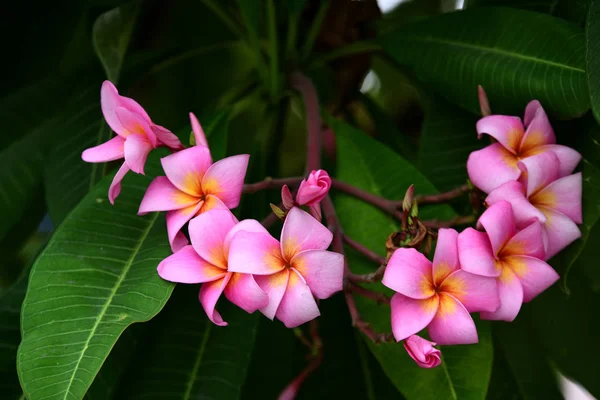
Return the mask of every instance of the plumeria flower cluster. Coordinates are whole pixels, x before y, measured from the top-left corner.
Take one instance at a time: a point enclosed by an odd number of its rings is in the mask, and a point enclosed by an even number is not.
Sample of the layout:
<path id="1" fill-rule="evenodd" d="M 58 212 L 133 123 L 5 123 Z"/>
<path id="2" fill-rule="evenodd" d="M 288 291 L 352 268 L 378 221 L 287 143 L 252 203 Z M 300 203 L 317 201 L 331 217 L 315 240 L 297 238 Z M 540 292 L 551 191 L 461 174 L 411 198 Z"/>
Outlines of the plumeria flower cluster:
<path id="1" fill-rule="evenodd" d="M 153 123 L 143 108 L 134 100 L 120 95 L 112 83 L 104 81 L 101 91 L 101 104 L 104 117 L 117 136 L 105 143 L 84 151 L 81 158 L 88 162 L 105 162 L 124 158 L 124 163 L 115 176 L 109 190 L 109 199 L 112 205 L 120 192 L 122 179 L 129 170 L 144 175 L 144 165 L 150 151 L 163 145 L 173 152 L 160 160 L 165 176 L 158 176 L 150 184 L 141 202 L 138 214 L 143 215 L 149 212 L 165 211 L 169 243 L 174 254 L 163 260 L 157 267 L 158 273 L 165 280 L 188 284 L 202 284 L 199 294 L 200 302 L 210 320 L 221 327 L 227 325 L 215 307 L 222 294 L 231 302 L 249 313 L 259 310 L 270 319 L 279 318 L 288 328 L 296 327 L 320 315 L 316 299 L 325 299 L 342 289 L 344 256 L 327 250 L 332 241 L 332 233 L 320 223 L 319 203 L 328 192 L 331 182 L 327 172 L 320 170 L 312 172 L 299 188 L 296 201 L 291 200 L 279 242 L 257 220 L 238 221 L 231 211 L 239 205 L 250 155 L 237 155 L 214 162 L 204 132 L 196 117 L 189 113 L 195 145 L 186 149 L 172 132 Z M 307 205 L 315 217 L 302 210 L 301 205 Z M 184 232 L 188 224 L 189 242 Z"/>
<path id="2" fill-rule="evenodd" d="M 558 280 L 559 276 L 546 261 L 580 236 L 578 225 L 582 222 L 582 173 L 572 174 L 582 156 L 573 149 L 556 144 L 556 138 L 547 116 L 539 102 L 534 100 L 526 106 L 524 125 L 518 117 L 495 115 L 486 116 L 477 123 L 477 130 L 480 137 L 484 132 L 498 141 L 471 154 L 467 165 L 469 176 L 474 185 L 488 194 L 485 202 L 488 207 L 478 220 L 476 229 L 468 228 L 460 234 L 452 229 L 440 229 L 433 262 L 415 250 L 403 248 L 396 250 L 389 260 L 382 283 L 396 292 L 391 301 L 393 335 L 397 341 L 405 340 L 405 348 L 420 367 L 429 368 L 439 365 L 439 352 L 432 346 L 477 343 L 478 339 L 475 324 L 469 313 L 480 312 L 480 319 L 514 321 L 524 302 L 529 302 Z M 426 328 L 434 343 L 414 335 Z"/>

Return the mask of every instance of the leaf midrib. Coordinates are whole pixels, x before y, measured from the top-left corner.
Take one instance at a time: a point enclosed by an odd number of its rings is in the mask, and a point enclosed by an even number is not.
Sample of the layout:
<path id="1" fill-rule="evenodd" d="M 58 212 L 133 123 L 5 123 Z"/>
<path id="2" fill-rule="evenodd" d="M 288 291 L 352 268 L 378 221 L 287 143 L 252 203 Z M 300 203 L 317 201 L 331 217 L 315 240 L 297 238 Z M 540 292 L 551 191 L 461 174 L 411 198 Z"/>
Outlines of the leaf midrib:
<path id="1" fill-rule="evenodd" d="M 128 273 L 134 261 L 142 246 L 158 217 L 159 213 L 154 213 L 153 217 L 150 221 L 146 229 L 144 230 L 140 239 L 126 263 L 120 275 L 112 289 L 110 294 L 95 322 L 77 361 L 77 363 L 73 370 L 73 372 L 66 389 L 63 400 L 67 400 L 70 393 L 71 387 L 79 366 L 95 332 L 103 318 L 125 277 Z"/>
<path id="2" fill-rule="evenodd" d="M 580 68 L 573 67 L 569 65 L 559 63 L 509 51 L 494 47 L 486 47 L 453 40 L 443 39 L 431 36 L 415 36 L 409 35 L 402 38 L 419 42 L 426 42 L 435 43 L 458 47 L 466 49 L 475 50 L 491 53 L 508 57 L 551 66 L 580 73 L 585 74 L 585 70 Z"/>
<path id="3" fill-rule="evenodd" d="M 186 385 L 186 390 L 183 397 L 183 400 L 189 400 L 194 384 L 197 373 L 202 361 L 210 333 L 212 329 L 212 323 L 209 321 L 206 322 L 206 327 L 203 338 L 198 351 L 194 365 L 190 374 L 190 377 Z"/>

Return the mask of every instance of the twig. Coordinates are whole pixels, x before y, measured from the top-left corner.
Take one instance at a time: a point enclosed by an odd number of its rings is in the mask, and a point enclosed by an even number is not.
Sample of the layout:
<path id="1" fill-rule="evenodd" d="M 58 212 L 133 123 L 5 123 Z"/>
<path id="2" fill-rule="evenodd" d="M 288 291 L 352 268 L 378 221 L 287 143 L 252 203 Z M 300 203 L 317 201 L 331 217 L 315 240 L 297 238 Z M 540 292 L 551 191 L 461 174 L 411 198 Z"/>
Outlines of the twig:
<path id="1" fill-rule="evenodd" d="M 272 212 L 260 223 L 267 229 L 269 229 L 273 224 L 279 220 L 279 219 L 276 214 Z"/>
<path id="2" fill-rule="evenodd" d="M 448 228 L 450 227 L 470 224 L 475 222 L 475 216 L 471 215 L 467 216 L 458 216 L 453 218 L 449 220 L 437 220 L 439 219 L 421 221 L 425 227 L 432 229 Z"/>
<path id="3" fill-rule="evenodd" d="M 465 184 L 458 187 L 447 192 L 437 194 L 433 195 L 424 195 L 415 197 L 418 204 L 434 204 L 447 202 L 464 194 L 470 191 L 470 188 L 468 184 Z"/>
<path id="4" fill-rule="evenodd" d="M 376 282 L 382 279 L 387 265 L 387 262 L 381 264 L 377 270 L 371 273 L 365 274 L 359 275 L 361 274 L 355 274 L 351 273 L 347 278 L 352 282 L 356 282 L 356 283 L 360 282 L 369 283 Z"/>
<path id="5" fill-rule="evenodd" d="M 292 86 L 299 91 L 303 98 L 305 104 L 306 114 L 307 136 L 307 144 L 306 173 L 311 171 L 320 169 L 321 161 L 321 119 L 319 105 L 319 101 L 316 90 L 310 79 L 299 72 L 295 72 L 291 77 Z"/>
<path id="6" fill-rule="evenodd" d="M 402 205 L 402 201 L 396 201 L 387 199 L 371 193 L 336 179 L 332 179 L 332 186 L 333 188 L 353 196 L 375 206 L 388 213 L 399 216 L 398 210 Z"/>
<path id="7" fill-rule="evenodd" d="M 390 304 L 390 300 L 385 294 L 367 289 L 353 282 L 352 281 L 349 287 L 352 292 L 362 296 L 370 299 L 380 304 Z"/>
<path id="8" fill-rule="evenodd" d="M 262 190 L 280 188 L 284 185 L 293 186 L 298 186 L 303 179 L 303 177 L 299 177 L 279 178 L 275 179 L 268 177 L 262 181 L 250 184 L 244 184 L 243 189 L 243 193 L 254 193 Z"/>
<path id="9" fill-rule="evenodd" d="M 385 264 L 386 262 L 385 257 L 380 256 L 366 247 L 344 234 L 343 237 L 344 242 L 370 260 L 377 264 Z"/>

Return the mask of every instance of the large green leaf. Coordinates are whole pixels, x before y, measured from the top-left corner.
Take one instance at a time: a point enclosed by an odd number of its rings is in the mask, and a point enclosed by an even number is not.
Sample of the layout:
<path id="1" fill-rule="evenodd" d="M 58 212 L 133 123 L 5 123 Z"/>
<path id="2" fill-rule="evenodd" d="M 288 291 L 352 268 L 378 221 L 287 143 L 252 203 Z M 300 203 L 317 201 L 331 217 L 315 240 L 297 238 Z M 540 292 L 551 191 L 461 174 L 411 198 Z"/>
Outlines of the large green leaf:
<path id="1" fill-rule="evenodd" d="M 368 341 L 369 347 L 392 382 L 407 399 L 484 399 L 491 372 L 493 352 L 489 324 L 479 323 L 480 344 L 443 348 L 444 361 L 439 368 L 428 370 L 418 368 L 399 344 L 374 345 Z M 338 178 L 373 193 L 390 198 L 400 199 L 409 185 L 414 183 L 417 194 L 436 192 L 434 186 L 409 163 L 388 148 L 342 122 L 331 120 L 330 124 L 336 133 L 338 149 Z M 378 210 L 353 198 L 341 195 L 336 197 L 336 206 L 345 233 L 375 251 L 384 254 L 386 237 L 393 231 L 397 230 L 397 224 Z M 390 332 L 390 309 L 357 296 L 357 303 L 363 316 L 378 332 Z M 443 205 L 420 209 L 421 218 L 450 219 L 454 214 L 450 207 Z M 349 252 L 350 269 L 357 272 L 368 272 L 370 267 L 366 267 L 361 259 Z M 376 284 L 373 289 L 382 290 L 382 285 Z"/>
<path id="2" fill-rule="evenodd" d="M 149 320 L 165 305 L 174 285 L 159 278 L 155 266 L 170 253 L 163 216 L 155 212 L 142 218 L 136 215 L 140 201 L 150 181 L 149 177 L 129 173 L 124 180 L 122 192 L 114 207 L 107 201 L 107 192 L 112 176 L 107 177 L 95 187 L 65 220 L 33 267 L 22 313 L 22 340 L 18 355 L 18 372 L 24 391 L 29 399 L 66 399 L 70 397 L 82 398 L 120 335 L 131 323 Z M 156 154 L 152 154 L 153 162 L 147 163 L 147 173 L 151 176 L 159 172 Z"/>
<path id="3" fill-rule="evenodd" d="M 591 0 L 588 17 L 586 25 L 586 50 L 587 72 L 588 81 L 591 106 L 594 115 L 597 121 L 600 121 L 600 2 L 595 0 Z"/>
<path id="4" fill-rule="evenodd" d="M 143 347 L 134 362 L 135 367 L 130 370 L 117 394 L 117 398 L 132 399 L 152 397 L 184 400 L 202 398 L 225 399 L 235 399 L 240 397 L 240 390 L 245 378 L 256 334 L 258 315 L 251 315 L 225 301 L 220 302 L 218 308 L 228 323 L 228 327 L 218 327 L 208 320 L 198 301 L 198 286 L 180 285 L 168 305 L 148 327 L 153 333 L 151 351 Z"/>
<path id="5" fill-rule="evenodd" d="M 388 53 L 398 62 L 412 67 L 419 78 L 452 102 L 478 114 L 477 84 L 485 88 L 495 112 L 522 114 L 523 107 L 532 99 L 539 99 L 549 113 L 564 118 L 576 117 L 584 113 L 589 107 L 589 102 L 585 66 L 583 33 L 575 25 L 547 15 L 507 8 L 480 7 L 434 17 L 418 23 L 400 28 L 384 35 L 380 40 Z"/>
<path id="6" fill-rule="evenodd" d="M 502 6 L 515 8 L 519 8 L 549 14 L 560 17 L 572 22 L 582 25 L 585 19 L 590 0 L 464 0 L 464 8 L 476 6 Z"/>

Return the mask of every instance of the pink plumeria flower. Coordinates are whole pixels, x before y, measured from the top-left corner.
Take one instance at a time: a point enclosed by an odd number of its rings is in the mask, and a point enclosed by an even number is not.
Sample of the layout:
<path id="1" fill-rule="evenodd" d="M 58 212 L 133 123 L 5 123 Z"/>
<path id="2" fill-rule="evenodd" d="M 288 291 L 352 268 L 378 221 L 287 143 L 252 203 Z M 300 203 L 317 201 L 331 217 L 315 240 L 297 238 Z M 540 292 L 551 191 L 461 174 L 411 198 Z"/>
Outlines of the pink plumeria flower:
<path id="1" fill-rule="evenodd" d="M 228 257 L 231 240 L 238 232 L 244 231 L 266 233 L 265 229 L 256 220 L 246 220 L 239 222 L 228 209 L 223 210 L 213 210 L 202 214 L 190 221 L 189 228 L 190 239 L 192 244 L 184 246 L 181 250 L 166 258 L 159 264 L 157 269 L 160 276 L 166 280 L 179 283 L 193 284 L 202 283 L 199 295 L 199 299 L 209 319 L 217 325 L 224 326 L 228 325 L 214 307 L 223 292 L 227 299 L 249 313 L 253 312 L 266 306 L 269 300 L 267 296 L 255 281 L 252 275 L 232 272 L 228 269 Z"/>
<path id="2" fill-rule="evenodd" d="M 404 341 L 404 346 L 409 355 L 417 364 L 420 368 L 434 368 L 441 364 L 441 354 L 440 350 L 435 348 L 436 343 L 427 340 L 416 335 L 412 335 Z"/>
<path id="3" fill-rule="evenodd" d="M 556 144 L 556 138 L 547 116 L 540 103 L 536 99 L 527 105 L 524 118 L 525 129 L 520 118 L 511 116 L 497 115 L 486 116 L 477 122 L 477 130 L 479 137 L 484 133 L 493 137 L 498 142 L 470 154 L 467 164 L 469 177 L 475 186 L 487 193 L 491 191 L 502 184 L 519 178 L 521 171 L 518 167 L 518 162 L 534 155 L 549 151 L 553 151 L 558 157 L 560 164 L 560 176 L 568 175 L 573 171 L 581 159 L 581 155 L 576 151 L 568 147 Z"/>
<path id="4" fill-rule="evenodd" d="M 250 155 L 238 155 L 225 158 L 213 164 L 209 149 L 205 146 L 199 145 L 177 152 L 161 159 L 161 163 L 166 176 L 160 176 L 154 179 L 149 186 L 140 205 L 138 214 L 142 215 L 149 212 L 160 211 L 167 211 L 166 219 L 169 240 L 173 253 L 189 243 L 181 230 L 186 223 L 195 216 L 212 209 L 218 208 L 233 209 L 239 205 L 242 189 Z"/>
<path id="5" fill-rule="evenodd" d="M 572 242 L 580 237 L 581 233 L 577 225 L 582 223 L 582 177 L 581 173 L 560 177 L 559 162 L 558 157 L 552 152 L 547 152 L 519 161 L 518 166 L 524 172 L 518 181 L 508 182 L 493 190 L 486 199 L 486 204 L 492 205 L 504 200 L 511 203 L 517 227 L 521 227 L 532 218 L 537 218 L 542 224 L 546 248 L 546 259 L 549 259 Z"/>
<path id="6" fill-rule="evenodd" d="M 523 302 L 528 302 L 544 291 L 560 278 L 551 266 L 544 262 L 545 251 L 542 236 L 542 227 L 538 220 L 534 220 L 522 230 L 518 231 L 516 225 L 511 205 L 506 201 L 499 201 L 484 212 L 478 222 L 478 226 L 483 227 L 486 232 L 481 232 L 469 227 L 459 235 L 458 242 L 460 261 L 463 269 L 474 274 L 497 278 L 500 301 L 500 307 L 494 312 L 482 312 L 480 316 L 484 319 L 512 321 L 517 315 Z"/>
<path id="7" fill-rule="evenodd" d="M 284 323 L 286 327 L 292 328 L 318 317 L 320 313 L 314 297 L 325 299 L 342 288 L 344 261 L 343 255 L 335 252 L 326 251 L 332 240 L 331 232 L 307 213 L 294 206 L 289 212 L 283 226 L 280 243 L 268 233 L 240 232 L 232 240 L 229 252 L 229 271 L 253 274 L 258 284 L 269 296 L 269 304 L 259 311 L 272 320 L 275 316 Z"/>
<path id="8" fill-rule="evenodd" d="M 144 109 L 133 99 L 119 95 L 115 86 L 108 80 L 103 82 L 101 90 L 101 106 L 104 117 L 107 123 L 117 136 L 101 145 L 85 150 L 82 154 L 82 159 L 88 163 L 106 162 L 124 158 L 124 162 L 116 174 L 109 189 L 109 199 L 112 205 L 121 190 L 121 181 L 129 170 L 139 174 L 144 174 L 144 166 L 148 155 L 151 150 L 159 146 L 165 146 L 175 150 L 183 148 L 177 136 L 165 128 L 154 124 Z"/>
<path id="9" fill-rule="evenodd" d="M 308 177 L 301 182 L 296 196 L 296 204 L 308 206 L 310 212 L 317 220 L 321 221 L 321 214 L 320 203 L 324 197 L 328 194 L 332 183 L 331 179 L 325 170 L 312 170 Z"/>
<path id="10" fill-rule="evenodd" d="M 383 278 L 382 283 L 396 292 L 391 300 L 392 330 L 397 341 L 403 340 L 417 333 L 427 327 L 430 337 L 437 343 L 446 345 L 478 343 L 478 338 L 475 324 L 469 313 L 479 311 L 495 311 L 499 305 L 496 283 L 494 279 L 471 274 L 461 269 L 457 252 L 457 241 L 458 233 L 452 229 L 440 229 L 433 262 L 429 261 L 423 254 L 412 248 L 400 248 L 395 251 L 389 261 Z"/>

